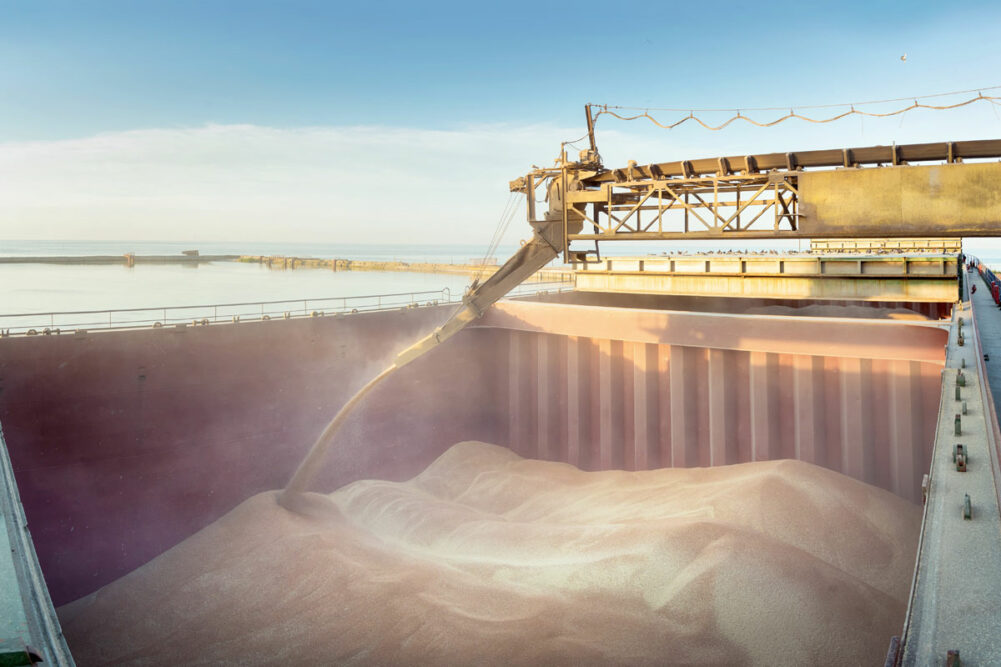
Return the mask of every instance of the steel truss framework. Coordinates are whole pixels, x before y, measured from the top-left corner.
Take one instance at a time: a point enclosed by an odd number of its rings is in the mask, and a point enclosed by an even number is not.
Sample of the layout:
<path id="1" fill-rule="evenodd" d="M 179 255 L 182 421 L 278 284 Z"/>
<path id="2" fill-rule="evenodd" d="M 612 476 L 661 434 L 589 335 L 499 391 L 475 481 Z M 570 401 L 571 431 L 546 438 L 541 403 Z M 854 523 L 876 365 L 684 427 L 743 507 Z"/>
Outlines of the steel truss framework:
<path id="1" fill-rule="evenodd" d="M 994 195 L 1001 187 L 1001 165 L 982 162 L 1001 158 L 1001 140 L 985 140 L 722 157 L 641 165 L 631 162 L 626 168 L 605 169 L 595 148 L 582 151 L 579 162 L 568 161 L 565 151 L 554 167 L 537 169 L 510 183 L 510 190 L 527 194 L 529 222 L 537 227 L 561 223 L 564 260 L 585 260 L 586 253 L 571 250 L 571 243 L 629 240 L 816 238 L 880 238 L 1001 236 L 1001 206 Z M 550 209 L 541 219 L 536 216 L 536 195 L 542 184 Z M 937 164 L 953 171 L 939 172 Z"/>
<path id="2" fill-rule="evenodd" d="M 601 200 L 574 207 L 574 214 L 581 216 L 594 233 L 567 234 L 567 240 L 609 240 L 623 234 L 655 234 L 659 236 L 674 233 L 689 235 L 694 232 L 717 234 L 754 230 L 795 231 L 798 227 L 796 175 L 776 173 L 757 175 L 714 176 L 644 181 L 630 181 L 601 184 L 599 191 Z M 570 193 L 568 200 L 579 200 L 580 193 Z"/>

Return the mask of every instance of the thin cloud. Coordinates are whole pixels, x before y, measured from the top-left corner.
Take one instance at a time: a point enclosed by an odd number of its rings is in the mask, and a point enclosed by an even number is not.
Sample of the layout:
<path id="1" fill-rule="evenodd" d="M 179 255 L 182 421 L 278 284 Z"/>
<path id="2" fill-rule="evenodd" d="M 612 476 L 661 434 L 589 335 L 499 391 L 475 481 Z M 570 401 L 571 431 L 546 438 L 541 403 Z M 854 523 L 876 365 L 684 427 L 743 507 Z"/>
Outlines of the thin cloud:
<path id="1" fill-rule="evenodd" d="M 107 133 L 81 139 L 0 144 L 0 239 L 73 239 L 272 241 L 306 242 L 487 243 L 509 197 L 507 183 L 537 165 L 553 164 L 561 141 L 581 136 L 582 128 L 548 125 L 473 125 L 447 130 L 376 126 L 283 128 L 212 124 L 193 128 L 163 128 Z M 820 148 L 981 138 L 995 134 L 999 122 L 990 109 L 972 109 L 946 116 L 916 113 L 903 124 L 899 119 L 866 122 L 864 134 L 855 123 L 830 124 L 820 129 L 804 124 L 781 129 L 705 132 L 693 126 L 670 132 L 635 123 L 615 125 L 602 118 L 597 130 L 606 165 L 622 165 L 629 159 L 645 162 Z M 514 224 L 507 242 L 530 234 L 527 224 Z"/>
<path id="2" fill-rule="evenodd" d="M 507 182 L 527 171 L 533 163 L 549 163 L 563 140 L 575 131 L 548 126 L 475 126 L 448 131 L 384 127 L 318 127 L 286 129 L 246 125 L 209 125 L 197 128 L 154 129 L 102 134 L 84 139 L 0 144 L 0 238 L 85 238 L 379 242 L 388 238 L 401 242 L 480 242 L 490 234 L 508 197 Z"/>

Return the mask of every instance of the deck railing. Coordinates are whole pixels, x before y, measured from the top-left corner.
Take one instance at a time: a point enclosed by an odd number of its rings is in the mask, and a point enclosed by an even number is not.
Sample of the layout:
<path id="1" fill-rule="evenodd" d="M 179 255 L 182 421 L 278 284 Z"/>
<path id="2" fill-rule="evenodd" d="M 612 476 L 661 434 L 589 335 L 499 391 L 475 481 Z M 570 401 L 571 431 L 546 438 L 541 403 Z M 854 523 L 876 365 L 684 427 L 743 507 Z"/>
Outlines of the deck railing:
<path id="1" fill-rule="evenodd" d="M 439 290 L 429 290 L 370 295 L 258 301 L 201 305 L 186 305 L 133 308 L 0 314 L 0 336 L 31 335 L 56 335 L 81 331 L 130 329 L 184 325 L 200 326 L 225 323 L 352 314 L 462 303 L 462 295 L 444 287 Z M 510 298 L 572 289 L 572 281 L 524 283 L 511 291 Z"/>

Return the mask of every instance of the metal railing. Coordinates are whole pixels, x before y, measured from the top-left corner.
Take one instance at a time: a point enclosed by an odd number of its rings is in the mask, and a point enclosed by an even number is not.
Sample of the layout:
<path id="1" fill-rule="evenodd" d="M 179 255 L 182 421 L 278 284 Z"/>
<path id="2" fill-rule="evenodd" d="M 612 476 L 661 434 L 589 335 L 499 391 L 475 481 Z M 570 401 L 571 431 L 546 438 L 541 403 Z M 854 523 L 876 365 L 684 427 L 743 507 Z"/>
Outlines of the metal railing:
<path id="1" fill-rule="evenodd" d="M 160 306 L 156 307 L 0 314 L 0 336 L 35 335 L 56 335 L 80 331 L 132 329 L 184 325 L 202 326 L 220 323 L 344 315 L 462 303 L 462 297 L 446 287 L 441 289 L 369 295 L 260 301 L 198 305 Z M 512 290 L 508 297 L 526 296 L 572 289 L 572 281 L 525 283 Z"/>

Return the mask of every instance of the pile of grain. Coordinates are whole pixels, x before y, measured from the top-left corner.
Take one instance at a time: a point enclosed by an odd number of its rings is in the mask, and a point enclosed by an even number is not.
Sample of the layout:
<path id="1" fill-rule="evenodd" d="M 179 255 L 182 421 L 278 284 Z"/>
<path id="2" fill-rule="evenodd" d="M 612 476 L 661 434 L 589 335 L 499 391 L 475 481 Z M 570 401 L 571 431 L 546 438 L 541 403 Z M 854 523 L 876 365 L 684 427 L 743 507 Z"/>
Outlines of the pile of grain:
<path id="1" fill-rule="evenodd" d="M 309 518 L 278 507 L 275 493 L 256 495 L 210 526 L 139 569 L 94 594 L 60 609 L 65 632 L 79 664 L 330 664 L 346 662 L 369 664 L 874 664 L 902 623 L 919 526 L 919 508 L 889 493 L 819 467 L 792 461 L 761 462 L 707 469 L 670 469 L 642 472 L 583 472 L 567 465 L 522 459 L 507 449 L 481 443 L 459 443 L 410 482 L 360 481 L 327 496 L 311 493 Z"/>
<path id="2" fill-rule="evenodd" d="M 930 318 L 917 311 L 906 308 L 893 308 L 850 305 L 838 305 L 812 304 L 807 306 L 799 307 L 777 305 L 748 308 L 744 314 L 797 316 L 808 317 L 825 317 L 887 319 L 907 321 L 926 321 Z"/>

